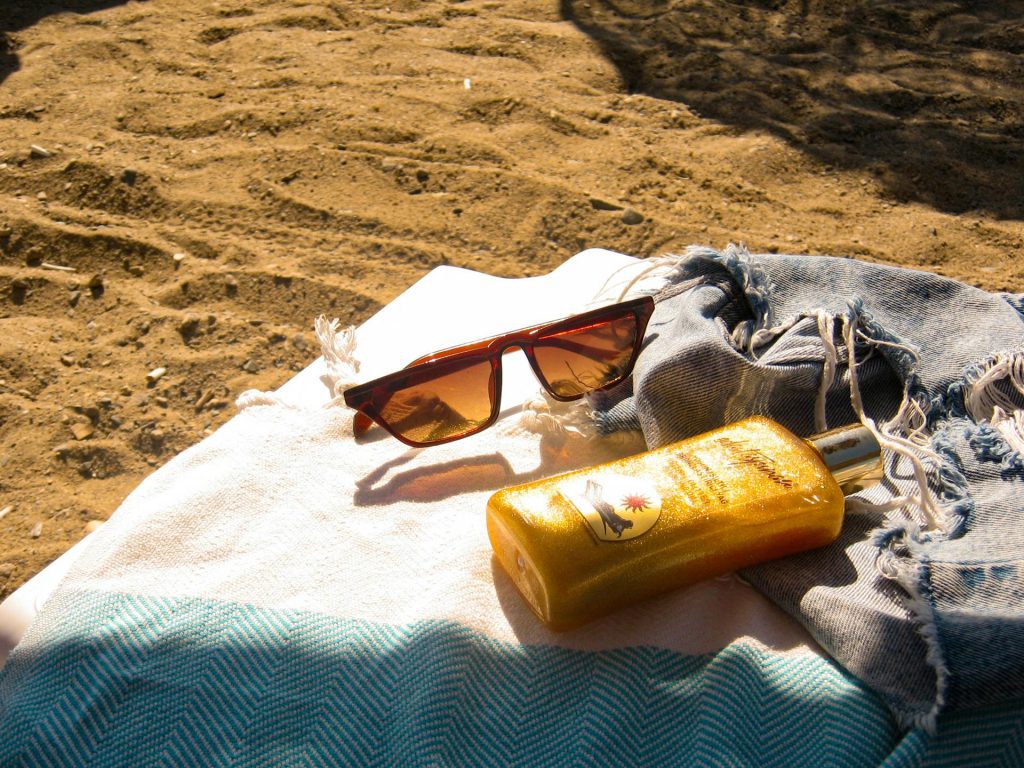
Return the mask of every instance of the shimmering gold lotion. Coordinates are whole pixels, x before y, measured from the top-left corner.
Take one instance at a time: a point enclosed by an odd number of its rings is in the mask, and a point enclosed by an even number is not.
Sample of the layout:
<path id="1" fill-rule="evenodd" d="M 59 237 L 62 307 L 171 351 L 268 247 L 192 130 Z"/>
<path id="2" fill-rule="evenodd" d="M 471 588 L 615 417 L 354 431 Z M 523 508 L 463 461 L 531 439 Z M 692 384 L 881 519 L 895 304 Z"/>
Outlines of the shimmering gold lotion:
<path id="1" fill-rule="evenodd" d="M 843 520 L 844 496 L 880 476 L 880 451 L 869 431 L 857 424 L 804 441 L 768 419 L 755 417 L 675 444 L 599 466 L 500 491 L 490 498 L 487 509 L 488 533 L 497 558 L 537 615 L 553 629 L 568 629 L 646 597 L 750 565 L 827 544 L 837 537 Z"/>

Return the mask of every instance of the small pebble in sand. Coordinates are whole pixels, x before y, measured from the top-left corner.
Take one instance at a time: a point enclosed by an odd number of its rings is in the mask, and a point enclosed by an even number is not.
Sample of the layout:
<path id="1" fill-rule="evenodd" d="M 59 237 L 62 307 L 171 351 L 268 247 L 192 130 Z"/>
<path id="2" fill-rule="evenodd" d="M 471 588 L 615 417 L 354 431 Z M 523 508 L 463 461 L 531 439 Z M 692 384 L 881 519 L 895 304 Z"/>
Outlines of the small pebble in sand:
<path id="1" fill-rule="evenodd" d="M 86 440 L 94 434 L 95 430 L 91 424 L 82 422 L 76 422 L 69 427 L 76 440 Z"/>
<path id="2" fill-rule="evenodd" d="M 200 325 L 200 319 L 195 315 L 189 314 L 178 324 L 178 332 L 186 339 L 190 338 L 198 333 Z"/>
<path id="3" fill-rule="evenodd" d="M 596 210 L 611 211 L 622 211 L 622 206 L 595 196 L 590 196 L 589 201 L 590 205 Z"/>
<path id="4" fill-rule="evenodd" d="M 195 404 L 195 409 L 198 413 L 214 396 L 214 392 L 211 390 L 204 390 L 197 398 Z"/>
<path id="5" fill-rule="evenodd" d="M 638 212 L 632 209 L 626 209 L 622 214 L 621 218 L 624 224 L 629 225 L 638 225 L 644 221 L 644 217 Z"/>
<path id="6" fill-rule="evenodd" d="M 41 536 L 43 527 L 42 522 L 36 522 L 31 530 L 30 534 L 32 538 L 36 539 Z"/>

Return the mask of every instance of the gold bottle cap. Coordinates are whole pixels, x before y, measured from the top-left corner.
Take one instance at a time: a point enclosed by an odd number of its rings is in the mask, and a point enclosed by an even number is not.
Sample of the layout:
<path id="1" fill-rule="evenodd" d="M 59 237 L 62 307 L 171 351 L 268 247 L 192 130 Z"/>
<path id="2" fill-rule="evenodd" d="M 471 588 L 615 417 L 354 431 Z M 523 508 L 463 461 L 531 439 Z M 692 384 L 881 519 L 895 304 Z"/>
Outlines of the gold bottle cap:
<path id="1" fill-rule="evenodd" d="M 874 485 L 883 478 L 883 467 L 880 445 L 871 430 L 861 424 L 851 424 L 812 436 L 807 440 L 817 449 L 846 496 Z"/>

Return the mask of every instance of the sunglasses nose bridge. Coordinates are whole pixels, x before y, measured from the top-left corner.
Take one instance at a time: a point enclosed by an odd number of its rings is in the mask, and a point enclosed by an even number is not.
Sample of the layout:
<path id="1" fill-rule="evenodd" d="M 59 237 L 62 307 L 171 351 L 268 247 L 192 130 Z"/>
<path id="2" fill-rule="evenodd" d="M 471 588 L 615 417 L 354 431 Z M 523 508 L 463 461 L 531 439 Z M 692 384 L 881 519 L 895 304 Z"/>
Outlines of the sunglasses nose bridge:
<path id="1" fill-rule="evenodd" d="M 557 397 L 535 357 L 533 343 L 538 334 L 530 333 L 515 338 L 505 339 L 493 353 L 499 369 L 499 376 L 502 365 L 502 359 L 506 353 L 521 351 L 526 358 L 528 368 L 546 391 Z"/>
<path id="2" fill-rule="evenodd" d="M 533 340 L 532 336 L 528 336 L 516 335 L 518 336 L 504 338 L 492 348 L 492 353 L 499 363 L 504 355 L 518 350 L 523 352 L 529 358 L 531 357 L 532 345 Z"/>
<path id="3" fill-rule="evenodd" d="M 497 350 L 496 355 L 499 359 L 503 357 L 506 354 L 515 352 L 516 350 L 525 351 L 522 343 L 514 341 L 511 341 L 504 344 Z"/>
<path id="4" fill-rule="evenodd" d="M 538 365 L 533 353 L 533 344 L 534 334 L 505 339 L 492 350 L 493 358 L 497 364 L 498 375 L 501 376 L 502 360 L 506 354 L 520 351 L 525 355 L 527 363 L 534 376 L 547 388 L 547 383 Z"/>

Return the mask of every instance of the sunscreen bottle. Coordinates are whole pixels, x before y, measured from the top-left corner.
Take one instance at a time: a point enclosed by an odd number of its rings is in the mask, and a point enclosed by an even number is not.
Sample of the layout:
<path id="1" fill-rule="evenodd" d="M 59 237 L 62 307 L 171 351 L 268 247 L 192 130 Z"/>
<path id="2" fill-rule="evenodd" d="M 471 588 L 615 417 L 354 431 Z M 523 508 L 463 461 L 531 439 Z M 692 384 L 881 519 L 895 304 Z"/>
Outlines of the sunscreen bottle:
<path id="1" fill-rule="evenodd" d="M 838 536 L 844 516 L 844 497 L 878 481 L 882 475 L 881 449 L 871 431 L 859 424 L 838 428 L 804 440 L 767 418 L 753 417 L 686 440 L 601 465 L 502 490 L 491 496 L 487 506 L 488 535 L 498 561 L 538 617 L 553 630 L 569 629 L 647 597 L 754 564 L 828 544 Z"/>

